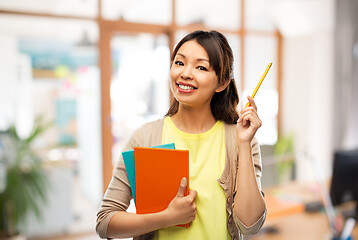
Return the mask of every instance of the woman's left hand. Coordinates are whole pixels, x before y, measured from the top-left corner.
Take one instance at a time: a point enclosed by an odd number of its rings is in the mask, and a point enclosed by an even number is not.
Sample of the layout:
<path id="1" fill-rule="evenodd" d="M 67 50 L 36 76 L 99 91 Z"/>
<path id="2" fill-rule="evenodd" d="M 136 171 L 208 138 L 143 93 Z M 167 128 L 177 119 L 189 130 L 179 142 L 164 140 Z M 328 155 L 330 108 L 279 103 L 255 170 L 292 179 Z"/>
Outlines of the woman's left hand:
<path id="1" fill-rule="evenodd" d="M 259 117 L 257 113 L 257 107 L 253 99 L 249 96 L 247 97 L 250 103 L 249 107 L 246 107 L 241 110 L 239 118 L 237 122 L 237 126 L 238 140 L 239 143 L 250 143 L 256 132 L 258 128 L 260 128 L 262 124 L 262 122 Z"/>

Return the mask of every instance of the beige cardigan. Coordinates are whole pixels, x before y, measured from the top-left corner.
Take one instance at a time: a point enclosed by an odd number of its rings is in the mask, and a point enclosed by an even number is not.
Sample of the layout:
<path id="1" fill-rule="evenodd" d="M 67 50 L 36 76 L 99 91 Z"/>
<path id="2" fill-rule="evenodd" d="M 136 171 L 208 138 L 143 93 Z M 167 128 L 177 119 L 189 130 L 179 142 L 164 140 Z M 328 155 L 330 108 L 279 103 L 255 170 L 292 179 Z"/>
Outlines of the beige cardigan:
<path id="1" fill-rule="evenodd" d="M 227 223 L 228 229 L 233 239 L 242 239 L 242 235 L 248 235 L 256 233 L 262 226 L 266 218 L 266 210 L 256 223 L 248 227 L 243 224 L 237 217 L 233 209 L 233 200 L 236 193 L 236 180 L 238 165 L 238 154 L 236 138 L 236 124 L 225 124 L 225 137 L 227 153 L 225 167 L 222 175 L 218 180 L 225 193 L 227 200 L 227 205 L 226 209 L 228 214 L 228 221 Z M 112 179 L 105 194 L 100 208 L 97 214 L 96 232 L 102 238 L 107 238 L 107 226 L 112 216 L 118 211 L 126 211 L 132 198 L 130 186 L 122 156 L 115 166 Z M 138 146 L 147 147 L 160 145 L 161 141 L 163 125 L 163 119 L 148 123 L 136 130 L 122 151 L 132 150 Z M 256 178 L 259 189 L 261 190 L 261 177 L 262 165 L 259 145 L 254 137 L 251 144 Z M 154 233 L 148 233 L 134 239 L 151 239 Z"/>

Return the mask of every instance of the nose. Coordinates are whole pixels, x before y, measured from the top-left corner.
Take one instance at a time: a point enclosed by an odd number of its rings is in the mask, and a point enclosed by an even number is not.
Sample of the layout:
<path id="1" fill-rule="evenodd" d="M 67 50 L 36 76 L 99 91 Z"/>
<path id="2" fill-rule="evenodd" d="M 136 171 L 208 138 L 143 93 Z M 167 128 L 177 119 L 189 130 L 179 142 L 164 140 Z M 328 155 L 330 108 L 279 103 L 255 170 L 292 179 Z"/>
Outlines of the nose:
<path id="1" fill-rule="evenodd" d="M 188 65 L 187 67 L 185 67 L 181 73 L 181 78 L 185 80 L 190 79 L 194 78 L 193 77 L 192 74 L 191 69 Z"/>

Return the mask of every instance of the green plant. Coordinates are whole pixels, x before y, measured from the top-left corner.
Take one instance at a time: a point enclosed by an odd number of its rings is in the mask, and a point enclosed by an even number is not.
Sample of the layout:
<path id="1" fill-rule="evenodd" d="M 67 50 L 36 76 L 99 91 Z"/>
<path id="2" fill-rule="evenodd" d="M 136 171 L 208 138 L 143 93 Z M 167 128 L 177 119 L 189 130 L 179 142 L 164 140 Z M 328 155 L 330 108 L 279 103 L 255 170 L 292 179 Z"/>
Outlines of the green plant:
<path id="1" fill-rule="evenodd" d="M 280 182 L 282 182 L 285 175 L 290 169 L 291 171 L 295 161 L 294 152 L 294 138 L 293 134 L 289 134 L 289 135 L 279 137 L 277 143 L 275 144 L 274 151 L 274 155 L 280 159 L 282 159 L 278 162 L 277 166 L 278 176 Z"/>
<path id="2" fill-rule="evenodd" d="M 41 217 L 41 205 L 46 202 L 47 191 L 49 186 L 47 177 L 41 160 L 32 148 L 32 144 L 35 139 L 48 128 L 49 124 L 43 124 L 41 118 L 37 118 L 32 131 L 30 135 L 24 139 L 20 138 L 17 130 L 14 125 L 0 134 L 0 144 L 1 160 L 6 169 L 5 172 L 5 186 L 3 190 L 0 194 L 0 236 L 11 236 L 16 235 L 19 231 L 19 227 L 27 215 L 32 211 L 39 220 Z"/>

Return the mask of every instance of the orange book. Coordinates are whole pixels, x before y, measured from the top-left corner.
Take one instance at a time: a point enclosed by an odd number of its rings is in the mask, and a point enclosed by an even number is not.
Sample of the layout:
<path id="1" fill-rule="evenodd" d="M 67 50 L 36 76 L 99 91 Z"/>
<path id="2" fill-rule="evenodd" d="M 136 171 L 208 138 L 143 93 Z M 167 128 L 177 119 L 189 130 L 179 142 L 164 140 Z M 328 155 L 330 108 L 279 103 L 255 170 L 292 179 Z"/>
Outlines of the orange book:
<path id="1" fill-rule="evenodd" d="M 137 147 L 134 149 L 135 161 L 136 200 L 136 210 L 137 214 L 142 214 L 159 212 L 165 210 L 177 193 L 180 185 L 181 179 L 184 177 L 189 180 L 189 150 L 164 149 Z M 188 195 L 189 191 L 189 181 L 188 184 L 184 195 Z M 190 224 L 185 224 L 186 228 Z"/>

